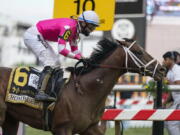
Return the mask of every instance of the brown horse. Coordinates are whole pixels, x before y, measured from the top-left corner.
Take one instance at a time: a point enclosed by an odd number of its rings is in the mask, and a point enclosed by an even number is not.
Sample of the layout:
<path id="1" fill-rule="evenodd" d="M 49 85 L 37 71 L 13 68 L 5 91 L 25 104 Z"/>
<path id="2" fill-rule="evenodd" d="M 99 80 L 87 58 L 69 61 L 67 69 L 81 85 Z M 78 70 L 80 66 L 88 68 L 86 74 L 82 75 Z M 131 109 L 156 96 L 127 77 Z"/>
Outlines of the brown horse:
<path id="1" fill-rule="evenodd" d="M 71 77 L 69 82 L 62 89 L 62 93 L 58 97 L 55 107 L 52 113 L 51 129 L 49 130 L 55 135 L 71 135 L 77 133 L 81 135 L 91 135 L 95 134 L 100 119 L 104 111 L 105 102 L 106 98 L 111 91 L 116 82 L 121 75 L 128 71 L 130 72 L 134 72 L 154 77 L 156 80 L 160 80 L 163 76 L 164 72 L 162 66 L 138 45 L 134 42 L 111 41 L 106 39 L 99 41 L 99 48 L 95 49 L 90 58 L 85 61 L 89 61 L 87 66 L 82 68 L 78 68 L 80 75 L 77 77 Z M 16 104 L 5 102 L 4 101 L 5 96 L 10 76 L 12 69 L 10 68 L 0 67 L 0 123 L 3 131 L 3 135 L 16 135 L 17 133 L 18 125 L 20 121 L 38 129 L 43 129 L 45 123 L 42 118 L 42 111 L 34 109 L 24 105 L 20 104 Z M 79 85 L 75 88 L 75 83 Z"/>

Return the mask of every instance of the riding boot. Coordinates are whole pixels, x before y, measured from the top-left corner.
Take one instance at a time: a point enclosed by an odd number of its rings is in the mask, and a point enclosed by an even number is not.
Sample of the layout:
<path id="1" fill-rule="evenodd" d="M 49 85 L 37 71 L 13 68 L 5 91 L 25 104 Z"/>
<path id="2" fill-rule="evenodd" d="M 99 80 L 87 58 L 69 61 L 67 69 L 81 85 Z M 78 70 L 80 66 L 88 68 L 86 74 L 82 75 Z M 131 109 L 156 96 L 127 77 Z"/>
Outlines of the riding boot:
<path id="1" fill-rule="evenodd" d="M 35 100 L 40 101 L 56 101 L 56 98 L 52 97 L 45 93 L 45 90 L 48 83 L 50 77 L 53 70 L 50 66 L 46 66 L 43 70 L 39 79 L 38 88 L 38 92 L 35 96 Z"/>

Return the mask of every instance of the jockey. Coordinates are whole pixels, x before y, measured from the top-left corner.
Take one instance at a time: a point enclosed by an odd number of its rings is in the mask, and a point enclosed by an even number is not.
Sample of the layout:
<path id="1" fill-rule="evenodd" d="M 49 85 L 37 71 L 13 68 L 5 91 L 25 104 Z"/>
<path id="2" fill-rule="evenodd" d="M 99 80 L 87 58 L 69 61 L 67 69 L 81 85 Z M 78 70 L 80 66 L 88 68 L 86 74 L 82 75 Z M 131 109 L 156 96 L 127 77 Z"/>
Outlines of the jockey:
<path id="1" fill-rule="evenodd" d="M 81 52 L 78 50 L 77 41 L 79 38 L 79 34 L 81 33 L 86 36 L 89 36 L 90 33 L 95 30 L 96 27 L 99 26 L 99 18 L 97 14 L 93 11 L 88 10 L 90 11 L 84 11 L 77 19 L 71 18 L 64 18 L 52 19 L 40 21 L 34 26 L 31 27 L 25 32 L 24 37 L 24 42 L 27 47 L 31 49 L 33 53 L 37 56 L 38 60 L 45 66 L 40 77 L 38 87 L 38 92 L 35 96 L 35 99 L 39 101 L 52 101 L 56 100 L 52 97 L 51 97 L 44 92 L 48 81 L 52 72 L 54 66 L 60 66 L 59 60 L 58 57 L 50 45 L 47 41 L 49 41 L 58 42 L 58 46 L 59 54 L 63 55 L 63 56 L 78 60 L 82 58 Z M 69 42 L 71 50 L 66 49 L 66 43 Z"/>

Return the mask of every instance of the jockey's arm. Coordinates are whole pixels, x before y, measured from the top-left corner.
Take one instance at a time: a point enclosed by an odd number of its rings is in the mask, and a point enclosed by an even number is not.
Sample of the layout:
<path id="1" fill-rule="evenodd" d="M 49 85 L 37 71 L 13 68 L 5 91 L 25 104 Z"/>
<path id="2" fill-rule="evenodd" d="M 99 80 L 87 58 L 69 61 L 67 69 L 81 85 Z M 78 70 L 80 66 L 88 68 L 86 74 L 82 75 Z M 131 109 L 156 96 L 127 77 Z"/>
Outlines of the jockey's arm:
<path id="1" fill-rule="evenodd" d="M 75 59 L 79 59 L 78 60 L 82 57 L 78 54 L 75 54 L 73 53 L 67 49 L 66 48 L 66 41 L 60 38 L 58 41 L 58 48 L 59 54 L 63 55 L 63 56 Z"/>
<path id="2" fill-rule="evenodd" d="M 75 40 L 76 41 L 72 41 L 70 42 L 71 52 L 76 55 L 78 55 L 81 59 L 82 55 L 78 48 L 77 41 Z"/>

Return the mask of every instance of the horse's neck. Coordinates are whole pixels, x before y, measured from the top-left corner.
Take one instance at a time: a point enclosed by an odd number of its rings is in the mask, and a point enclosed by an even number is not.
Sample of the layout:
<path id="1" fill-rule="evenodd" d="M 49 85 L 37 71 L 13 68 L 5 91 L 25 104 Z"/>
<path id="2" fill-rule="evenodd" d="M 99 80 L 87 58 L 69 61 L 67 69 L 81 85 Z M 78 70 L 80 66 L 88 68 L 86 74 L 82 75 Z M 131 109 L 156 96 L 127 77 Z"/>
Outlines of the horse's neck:
<path id="1" fill-rule="evenodd" d="M 120 76 L 124 73 L 122 72 L 121 72 L 115 69 L 99 68 L 101 69 L 96 69 L 95 73 L 94 82 L 93 80 L 94 84 L 93 83 L 91 84 L 95 87 L 97 87 L 92 90 L 96 93 L 98 94 L 96 95 L 102 97 L 102 96 L 106 97 L 111 91 L 113 87 L 116 83 L 119 77 Z"/>
<path id="2" fill-rule="evenodd" d="M 119 77 L 120 76 L 125 72 L 121 72 L 119 69 L 103 68 L 98 68 L 96 69 L 95 69 L 83 77 L 82 78 L 82 82 L 83 87 L 88 94 L 87 95 L 91 96 L 91 98 L 94 102 L 94 104 L 96 100 L 97 101 L 96 103 L 100 102 L 107 97 L 110 92 L 117 81 Z M 104 65 L 115 66 L 119 67 L 123 67 L 124 63 L 124 60 L 122 56 L 122 62 L 120 63 L 116 61 L 116 60 L 112 58 L 109 58 L 100 64 Z"/>

